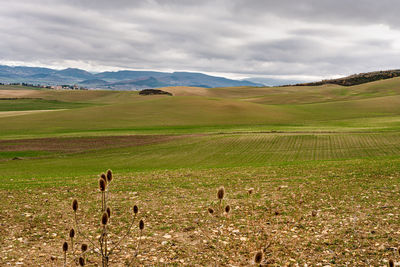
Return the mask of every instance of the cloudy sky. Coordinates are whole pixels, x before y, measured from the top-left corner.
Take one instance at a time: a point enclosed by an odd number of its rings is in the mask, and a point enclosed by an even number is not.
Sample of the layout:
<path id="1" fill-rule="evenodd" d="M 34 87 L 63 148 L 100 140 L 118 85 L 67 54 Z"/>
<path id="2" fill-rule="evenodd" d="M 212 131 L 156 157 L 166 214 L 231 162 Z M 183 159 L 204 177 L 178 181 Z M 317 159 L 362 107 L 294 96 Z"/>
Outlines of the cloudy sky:
<path id="1" fill-rule="evenodd" d="M 376 70 L 400 68 L 400 0 L 305 0 L 184 0 L 53 0 L 0 0 L 0 64 L 16 65 L 45 66 L 58 68 L 77 67 L 92 71 L 127 69 L 138 69 L 172 71 L 196 71 L 236 78 L 253 77 L 267 77 L 311 80 Z"/>

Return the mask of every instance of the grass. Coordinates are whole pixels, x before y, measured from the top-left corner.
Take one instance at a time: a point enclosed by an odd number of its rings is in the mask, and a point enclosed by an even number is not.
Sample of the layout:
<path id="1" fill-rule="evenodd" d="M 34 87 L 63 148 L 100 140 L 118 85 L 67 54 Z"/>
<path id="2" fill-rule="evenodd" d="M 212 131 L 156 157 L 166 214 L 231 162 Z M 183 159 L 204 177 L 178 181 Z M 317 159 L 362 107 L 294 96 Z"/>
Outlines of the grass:
<path id="1" fill-rule="evenodd" d="M 88 104 L 81 103 L 67 102 L 63 102 L 55 100 L 33 99 L 22 99 L 8 100 L 0 99 L 0 111 L 14 111 L 37 110 L 44 110 L 63 109 L 67 109 L 78 108 L 88 106 Z"/>
<path id="2" fill-rule="evenodd" d="M 176 139 L 167 139 L 151 144 L 136 145 L 132 143 L 123 148 L 118 144 L 97 149 L 88 148 L 77 151 L 72 150 L 46 151 L 50 153 L 45 157 L 39 153 L 41 157 L 15 161 L 8 160 L 24 152 L 12 151 L 4 153 L 10 157 L 0 163 L 0 178 L 3 182 L 0 188 L 9 189 L 21 186 L 10 179 L 30 179 L 35 177 L 52 178 L 65 178 L 83 175 L 96 175 L 101 167 L 105 165 L 123 174 L 141 171 L 162 170 L 188 168 L 193 169 L 239 167 L 256 167 L 297 162 L 300 166 L 303 162 L 312 161 L 321 161 L 369 158 L 374 159 L 399 157 L 400 153 L 400 134 L 396 133 L 379 134 L 375 133 L 367 133 L 365 134 L 223 134 L 199 136 L 188 136 Z M 42 186 L 40 180 L 30 185 Z M 47 150 L 37 152 L 42 154 Z M 75 139 L 69 139 L 71 143 Z"/>
<path id="3" fill-rule="evenodd" d="M 50 153 L 45 151 L 32 151 L 26 150 L 28 151 L 0 151 L 0 160 L 3 159 L 7 160 L 17 158 L 23 158 L 21 157 L 27 158 L 31 158 L 43 156 L 50 155 Z"/>
<path id="4" fill-rule="evenodd" d="M 269 131 L 273 130 L 286 131 L 362 131 L 369 129 L 376 131 L 399 131 L 398 123 L 385 124 L 386 117 L 400 117 L 400 91 L 396 89 L 400 80 L 396 78 L 365 85 L 344 88 L 336 86 L 264 88 L 224 88 L 204 89 L 211 94 L 204 96 L 141 96 L 134 92 L 81 91 L 28 90 L 24 93 L 30 97 L 43 98 L 36 104 L 26 100 L 0 104 L 0 110 L 15 110 L 65 108 L 56 112 L 34 113 L 18 116 L 0 117 L 0 123 L 7 126 L 0 133 L 2 139 L 56 136 L 69 136 L 96 135 L 196 133 L 248 131 Z M 358 122 L 370 118 L 369 125 L 363 125 Z M 3 90 L 2 95 L 12 94 L 13 90 Z M 381 88 L 376 86 L 381 84 Z"/>
<path id="5" fill-rule="evenodd" d="M 0 265 L 62 265 L 61 247 L 72 224 L 71 201 L 79 198 L 83 226 L 92 238 L 96 238 L 100 215 L 95 209 L 100 197 L 97 188 L 98 174 L 111 167 L 115 175 L 111 203 L 113 210 L 111 239 L 121 233 L 129 218 L 122 216 L 137 203 L 146 223 L 141 251 L 136 263 L 143 265 L 235 265 L 250 266 L 255 253 L 263 248 L 266 263 L 277 266 L 292 264 L 355 266 L 383 266 L 390 257 L 399 262 L 397 247 L 399 243 L 400 129 L 400 78 L 349 87 L 332 85 L 315 87 L 173 89 L 176 96 L 140 96 L 135 92 L 28 90 L 0 87 L 0 97 L 32 98 L 0 102 L 1 111 L 24 111 L 56 108 L 53 112 L 0 117 L 0 196 L 2 200 L 0 215 L 0 227 Z M 211 217 L 206 209 L 216 204 L 216 189 L 223 185 L 227 192 L 223 203 L 231 206 L 230 215 Z M 138 235 L 130 235 L 119 256 L 112 259 L 111 265 L 122 266 L 131 259 Z M 254 195 L 248 196 L 247 188 L 254 188 Z M 94 257 L 89 257 L 89 264 L 95 265 Z M 22 160 L 10 160 L 16 156 Z"/>

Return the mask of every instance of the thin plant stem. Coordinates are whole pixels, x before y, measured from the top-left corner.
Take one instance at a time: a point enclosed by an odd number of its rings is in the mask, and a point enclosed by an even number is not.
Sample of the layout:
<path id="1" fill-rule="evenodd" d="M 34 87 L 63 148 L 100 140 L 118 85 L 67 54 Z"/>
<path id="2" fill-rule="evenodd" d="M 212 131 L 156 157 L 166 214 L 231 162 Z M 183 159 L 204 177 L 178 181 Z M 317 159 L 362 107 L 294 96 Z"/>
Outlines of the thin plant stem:
<path id="1" fill-rule="evenodd" d="M 96 252 L 96 253 L 102 255 L 97 251 L 95 250 L 96 246 L 81 230 L 79 226 L 79 225 L 76 212 L 75 213 L 75 225 L 78 233 L 84 237 L 88 242 L 92 244 L 93 248 L 93 251 Z"/>
<path id="2" fill-rule="evenodd" d="M 134 224 L 136 216 L 136 214 L 135 214 L 130 225 L 127 230 L 127 231 L 123 237 L 121 238 L 120 239 L 116 245 L 110 249 L 109 254 L 110 256 L 114 250 L 115 249 L 119 246 L 122 241 L 128 236 Z"/>
<path id="3" fill-rule="evenodd" d="M 142 230 L 140 230 L 139 241 L 138 239 L 138 244 L 135 254 L 136 257 L 138 254 L 141 242 L 142 232 Z"/>
<path id="4" fill-rule="evenodd" d="M 105 224 L 104 229 L 104 236 L 105 234 L 104 242 L 105 250 L 105 254 L 106 262 L 108 258 L 107 245 L 107 227 Z"/>
<path id="5" fill-rule="evenodd" d="M 139 252 L 140 245 L 141 241 L 142 234 L 142 230 L 140 230 L 139 234 L 139 238 L 135 253 L 133 259 L 132 257 L 132 261 L 128 264 L 128 266 L 132 266 L 131 265 L 136 258 Z"/>
<path id="6" fill-rule="evenodd" d="M 204 231 L 203 232 L 203 228 L 202 230 L 199 223 L 198 222 L 199 228 L 199 229 L 209 241 L 209 242 L 213 243 L 213 241 L 209 235 Z M 218 246 L 216 243 L 214 252 L 215 256 L 215 266 L 217 266 L 218 252 L 217 254 Z M 210 222 L 208 221 L 210 220 L 206 220 L 206 223 Z M 215 218 L 214 215 L 213 218 Z M 211 221 L 216 221 L 214 220 L 213 220 Z"/>
<path id="7" fill-rule="evenodd" d="M 102 212 L 104 209 L 104 204 L 103 195 L 103 191 L 102 193 L 101 203 L 102 207 Z"/>

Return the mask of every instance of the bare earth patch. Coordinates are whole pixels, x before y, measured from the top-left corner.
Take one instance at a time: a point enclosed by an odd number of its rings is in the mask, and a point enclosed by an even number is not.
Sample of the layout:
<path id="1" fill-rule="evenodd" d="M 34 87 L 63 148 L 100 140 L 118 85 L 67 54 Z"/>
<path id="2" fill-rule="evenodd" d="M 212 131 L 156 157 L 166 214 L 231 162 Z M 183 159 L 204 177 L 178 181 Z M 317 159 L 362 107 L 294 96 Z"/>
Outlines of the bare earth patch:
<path id="1" fill-rule="evenodd" d="M 48 112 L 64 110 L 66 109 L 58 109 L 56 110 L 34 110 L 16 111 L 0 111 L 0 118 L 9 117 L 25 115 L 37 113 Z"/>
<path id="2" fill-rule="evenodd" d="M 23 98 L 34 97 L 39 95 L 42 93 L 38 90 L 0 90 L 0 98 Z"/>
<path id="3" fill-rule="evenodd" d="M 170 93 L 171 93 L 175 96 L 205 96 L 209 95 L 209 92 L 207 88 L 197 87 L 189 87 L 181 86 L 178 86 L 174 87 L 167 87 L 161 88 L 159 89 Z"/>
<path id="4" fill-rule="evenodd" d="M 0 151 L 24 151 L 28 150 L 41 151 L 64 152 L 82 152 L 88 150 L 110 148 L 124 147 L 135 146 L 165 142 L 179 138 L 185 137 L 186 135 L 175 136 L 169 135 L 131 135 L 129 136 L 113 136 L 91 137 L 56 138 L 21 139 L 11 140 L 0 140 Z"/>

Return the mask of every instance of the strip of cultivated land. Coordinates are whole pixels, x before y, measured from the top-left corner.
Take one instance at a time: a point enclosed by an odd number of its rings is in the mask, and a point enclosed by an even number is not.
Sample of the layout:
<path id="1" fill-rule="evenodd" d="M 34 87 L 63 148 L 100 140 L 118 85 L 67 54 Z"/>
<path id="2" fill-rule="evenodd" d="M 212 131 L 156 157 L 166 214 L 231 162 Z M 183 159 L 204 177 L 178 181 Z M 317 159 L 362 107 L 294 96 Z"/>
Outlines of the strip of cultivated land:
<path id="1" fill-rule="evenodd" d="M 310 161 L 340 160 L 369 158 L 374 159 L 397 158 L 400 154 L 400 133 L 370 133 L 298 134 L 255 133 L 251 134 L 223 134 L 201 135 L 171 136 L 133 136 L 78 138 L 53 138 L 26 140 L 6 140 L 0 141 L 1 158 L 0 165 L 0 177 L 2 181 L 1 187 L 5 189 L 22 186 L 14 179 L 30 179 L 35 177 L 39 179 L 29 185 L 42 186 L 40 178 L 72 177 L 82 175 L 95 175 L 102 166 L 106 166 L 122 173 L 157 169 L 162 170 L 184 168 L 196 169 L 207 168 L 242 167 L 254 167 L 295 162 L 300 163 Z M 19 160 L 12 160 L 17 156 Z"/>

